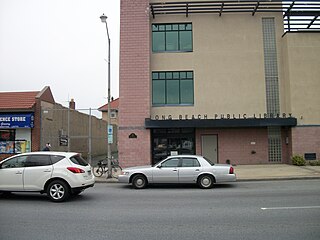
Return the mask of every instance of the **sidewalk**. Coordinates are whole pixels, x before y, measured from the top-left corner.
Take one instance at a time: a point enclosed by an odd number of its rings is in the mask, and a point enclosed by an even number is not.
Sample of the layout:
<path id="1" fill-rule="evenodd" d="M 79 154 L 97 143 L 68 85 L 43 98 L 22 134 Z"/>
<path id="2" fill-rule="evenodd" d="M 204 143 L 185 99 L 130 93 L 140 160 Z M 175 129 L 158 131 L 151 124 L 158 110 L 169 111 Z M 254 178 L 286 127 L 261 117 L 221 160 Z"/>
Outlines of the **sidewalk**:
<path id="1" fill-rule="evenodd" d="M 320 166 L 299 166 L 283 164 L 266 164 L 262 165 L 242 165 L 234 166 L 235 172 L 237 176 L 237 181 L 249 181 L 270 180 L 279 180 L 302 179 L 320 179 Z M 103 176 L 101 177 L 96 177 L 96 183 L 116 183 L 118 182 L 116 178 L 107 179 Z"/>

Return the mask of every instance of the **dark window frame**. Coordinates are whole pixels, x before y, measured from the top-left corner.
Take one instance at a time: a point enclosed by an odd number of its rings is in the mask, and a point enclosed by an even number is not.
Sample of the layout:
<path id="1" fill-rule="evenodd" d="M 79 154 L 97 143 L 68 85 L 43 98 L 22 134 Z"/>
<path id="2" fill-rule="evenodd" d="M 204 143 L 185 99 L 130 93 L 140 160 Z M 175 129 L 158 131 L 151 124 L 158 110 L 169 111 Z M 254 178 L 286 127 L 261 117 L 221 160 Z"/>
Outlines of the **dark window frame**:
<path id="1" fill-rule="evenodd" d="M 193 27 L 192 22 L 182 22 L 178 23 L 153 23 L 151 27 L 152 35 L 152 52 L 156 53 L 167 52 L 193 52 Z M 164 50 L 156 50 L 154 46 L 154 33 L 162 33 L 160 32 L 164 32 Z M 171 33 L 169 32 L 177 32 L 177 49 L 171 50 L 167 50 L 167 46 L 168 40 L 167 33 Z M 181 44 L 181 34 L 179 34 L 183 32 L 191 32 L 191 49 L 182 49 L 184 48 Z M 184 28 L 183 30 L 183 26 L 184 24 Z"/>
<path id="2" fill-rule="evenodd" d="M 186 71 L 153 71 L 152 74 L 152 105 L 155 106 L 193 106 L 194 104 L 194 71 L 190 70 Z M 170 103 L 170 97 L 168 93 L 168 85 L 170 81 L 178 81 L 178 90 L 176 94 L 178 94 L 178 102 L 176 103 Z M 154 86 L 156 82 L 164 82 L 164 102 L 162 103 L 158 102 L 154 102 L 156 101 L 155 96 L 155 86 Z M 185 81 L 189 81 L 192 85 L 191 90 L 192 88 L 192 101 L 188 102 L 183 100 L 184 95 L 183 94 L 183 90 L 181 86 Z"/>

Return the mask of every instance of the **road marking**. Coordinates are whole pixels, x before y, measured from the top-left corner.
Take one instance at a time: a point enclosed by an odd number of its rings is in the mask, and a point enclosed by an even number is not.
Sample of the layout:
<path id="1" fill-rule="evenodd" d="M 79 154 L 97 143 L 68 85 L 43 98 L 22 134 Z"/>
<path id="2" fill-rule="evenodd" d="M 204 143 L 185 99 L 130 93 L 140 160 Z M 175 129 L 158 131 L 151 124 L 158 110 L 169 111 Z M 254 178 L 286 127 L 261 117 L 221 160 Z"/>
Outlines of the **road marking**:
<path id="1" fill-rule="evenodd" d="M 261 208 L 261 210 L 283 210 L 298 209 L 315 209 L 320 208 L 320 206 L 302 206 L 298 207 L 275 207 L 265 208 Z"/>

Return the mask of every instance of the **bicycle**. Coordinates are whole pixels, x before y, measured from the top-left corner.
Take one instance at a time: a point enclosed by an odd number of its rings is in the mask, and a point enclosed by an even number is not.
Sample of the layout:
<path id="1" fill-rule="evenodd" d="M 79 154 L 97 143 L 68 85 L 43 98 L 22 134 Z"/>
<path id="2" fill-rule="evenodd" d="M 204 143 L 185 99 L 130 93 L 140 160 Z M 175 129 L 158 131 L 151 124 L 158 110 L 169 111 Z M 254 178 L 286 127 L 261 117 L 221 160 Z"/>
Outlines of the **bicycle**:
<path id="1" fill-rule="evenodd" d="M 94 176 L 99 177 L 100 177 L 104 174 L 108 175 L 108 166 L 107 159 L 103 159 L 102 161 L 101 159 L 93 169 L 93 172 Z M 122 170 L 121 166 L 119 164 L 118 160 L 114 159 L 111 159 L 111 176 L 115 178 L 117 178 L 117 172 Z M 104 160 L 106 160 L 106 163 L 104 163 Z"/>

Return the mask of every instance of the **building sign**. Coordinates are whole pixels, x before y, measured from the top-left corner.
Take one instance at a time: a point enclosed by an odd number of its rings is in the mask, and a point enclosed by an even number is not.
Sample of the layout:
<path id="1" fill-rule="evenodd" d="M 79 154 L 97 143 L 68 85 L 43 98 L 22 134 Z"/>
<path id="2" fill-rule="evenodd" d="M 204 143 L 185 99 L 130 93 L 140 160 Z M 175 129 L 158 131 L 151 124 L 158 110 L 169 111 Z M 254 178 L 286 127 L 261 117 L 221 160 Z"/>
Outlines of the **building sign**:
<path id="1" fill-rule="evenodd" d="M 108 124 L 108 144 L 112 144 L 113 142 L 113 126 Z"/>
<path id="2" fill-rule="evenodd" d="M 62 146 L 68 146 L 68 136 L 63 135 L 59 137 L 59 145 Z"/>
<path id="3" fill-rule="evenodd" d="M 16 114 L 0 114 L 0 128 L 33 128 L 34 126 L 34 114 L 32 113 L 18 113 Z"/>
<path id="4" fill-rule="evenodd" d="M 278 118 L 291 118 L 293 117 L 291 113 L 282 113 L 274 114 L 270 113 L 256 114 L 250 115 L 245 113 L 243 114 L 214 114 L 209 116 L 208 114 L 196 114 L 190 115 L 186 114 L 182 115 L 183 114 L 175 115 L 154 115 L 151 120 L 208 120 L 233 119 L 257 119 Z"/>

